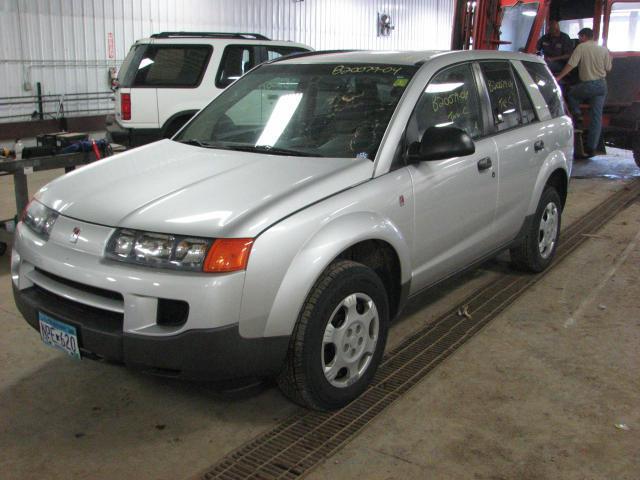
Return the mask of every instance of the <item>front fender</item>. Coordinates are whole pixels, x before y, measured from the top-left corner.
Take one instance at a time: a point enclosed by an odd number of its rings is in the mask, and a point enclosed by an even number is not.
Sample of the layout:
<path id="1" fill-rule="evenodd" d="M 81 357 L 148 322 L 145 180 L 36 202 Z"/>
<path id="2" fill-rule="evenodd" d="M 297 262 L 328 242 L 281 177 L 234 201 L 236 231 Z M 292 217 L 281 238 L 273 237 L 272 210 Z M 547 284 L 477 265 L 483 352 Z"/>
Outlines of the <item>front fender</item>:
<path id="1" fill-rule="evenodd" d="M 288 219 L 261 235 L 255 242 L 247 270 L 240 319 L 240 332 L 244 337 L 279 336 L 291 334 L 303 304 L 316 281 L 328 265 L 342 252 L 351 246 L 362 241 L 374 239 L 388 242 L 397 252 L 401 267 L 401 282 L 410 281 L 410 251 L 408 243 L 401 231 L 390 219 L 373 212 L 354 212 L 325 220 L 318 229 L 318 222 L 312 219 L 305 227 L 303 219 L 295 218 Z M 296 237 L 297 244 L 293 246 L 291 237 Z"/>

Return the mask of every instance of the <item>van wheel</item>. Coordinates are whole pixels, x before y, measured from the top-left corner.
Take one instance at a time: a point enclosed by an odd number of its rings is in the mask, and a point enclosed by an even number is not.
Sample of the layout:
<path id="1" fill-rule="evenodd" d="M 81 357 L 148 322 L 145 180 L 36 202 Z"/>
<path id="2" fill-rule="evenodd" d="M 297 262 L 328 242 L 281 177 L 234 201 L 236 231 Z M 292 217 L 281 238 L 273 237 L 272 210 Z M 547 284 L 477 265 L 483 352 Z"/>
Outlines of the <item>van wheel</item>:
<path id="1" fill-rule="evenodd" d="M 561 225 L 561 200 L 555 188 L 547 186 L 542 195 L 535 216 L 523 240 L 517 246 L 510 248 L 511 262 L 517 269 L 532 272 L 540 272 L 547 268 L 553 259 L 556 251 Z"/>
<path id="2" fill-rule="evenodd" d="M 362 264 L 345 260 L 338 260 L 331 264 L 324 272 L 307 297 L 291 337 L 285 364 L 277 379 L 281 391 L 293 401 L 303 406 L 318 410 L 333 410 L 344 406 L 359 396 L 371 382 L 383 355 L 387 337 L 389 309 L 387 295 L 381 280 L 374 271 Z"/>
<path id="3" fill-rule="evenodd" d="M 168 125 L 163 133 L 163 138 L 171 138 L 191 119 L 190 115 L 185 117 L 179 117 L 175 119 Z"/>

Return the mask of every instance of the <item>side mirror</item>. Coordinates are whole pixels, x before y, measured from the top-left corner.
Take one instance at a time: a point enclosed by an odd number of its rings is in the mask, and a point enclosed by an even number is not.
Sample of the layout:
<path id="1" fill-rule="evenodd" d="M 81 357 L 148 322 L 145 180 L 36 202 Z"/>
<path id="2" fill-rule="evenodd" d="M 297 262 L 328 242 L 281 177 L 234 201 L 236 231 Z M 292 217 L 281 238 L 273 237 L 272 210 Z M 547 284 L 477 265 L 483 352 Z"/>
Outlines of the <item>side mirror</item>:
<path id="1" fill-rule="evenodd" d="M 417 143 L 411 146 L 410 151 L 410 159 L 417 161 L 429 161 L 446 159 L 454 157 L 465 156 L 475 153 L 475 146 L 473 141 L 467 133 L 459 128 L 451 126 L 445 127 L 430 127 L 425 131 L 419 144 Z"/>

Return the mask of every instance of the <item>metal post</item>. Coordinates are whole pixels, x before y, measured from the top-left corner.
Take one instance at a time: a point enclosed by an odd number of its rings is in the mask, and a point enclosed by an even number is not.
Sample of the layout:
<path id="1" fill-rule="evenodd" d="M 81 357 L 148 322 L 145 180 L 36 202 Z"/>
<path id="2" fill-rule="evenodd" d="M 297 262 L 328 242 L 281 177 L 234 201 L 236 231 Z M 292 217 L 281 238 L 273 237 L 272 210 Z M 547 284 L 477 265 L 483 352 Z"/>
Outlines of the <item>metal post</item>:
<path id="1" fill-rule="evenodd" d="M 27 179 L 23 168 L 18 168 L 14 173 L 14 190 L 16 205 L 17 214 L 18 218 L 20 217 L 27 204 L 29 199 L 28 194 L 28 190 Z"/>
<path id="2" fill-rule="evenodd" d="M 42 94 L 41 83 L 37 81 L 37 95 L 38 109 L 39 119 L 42 120 L 44 119 L 43 105 L 42 98 Z"/>

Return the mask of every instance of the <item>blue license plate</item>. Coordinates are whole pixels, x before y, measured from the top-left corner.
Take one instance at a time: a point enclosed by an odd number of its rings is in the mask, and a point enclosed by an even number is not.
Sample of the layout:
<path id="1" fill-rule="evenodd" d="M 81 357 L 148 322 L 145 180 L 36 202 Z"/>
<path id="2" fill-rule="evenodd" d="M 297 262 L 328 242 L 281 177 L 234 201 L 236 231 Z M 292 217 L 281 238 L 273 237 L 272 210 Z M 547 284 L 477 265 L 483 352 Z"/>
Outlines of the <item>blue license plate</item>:
<path id="1" fill-rule="evenodd" d="M 64 323 L 51 317 L 43 312 L 38 313 L 39 318 L 40 332 L 43 343 L 66 353 L 70 356 L 77 359 L 81 359 L 79 348 L 77 334 L 75 327 Z"/>

